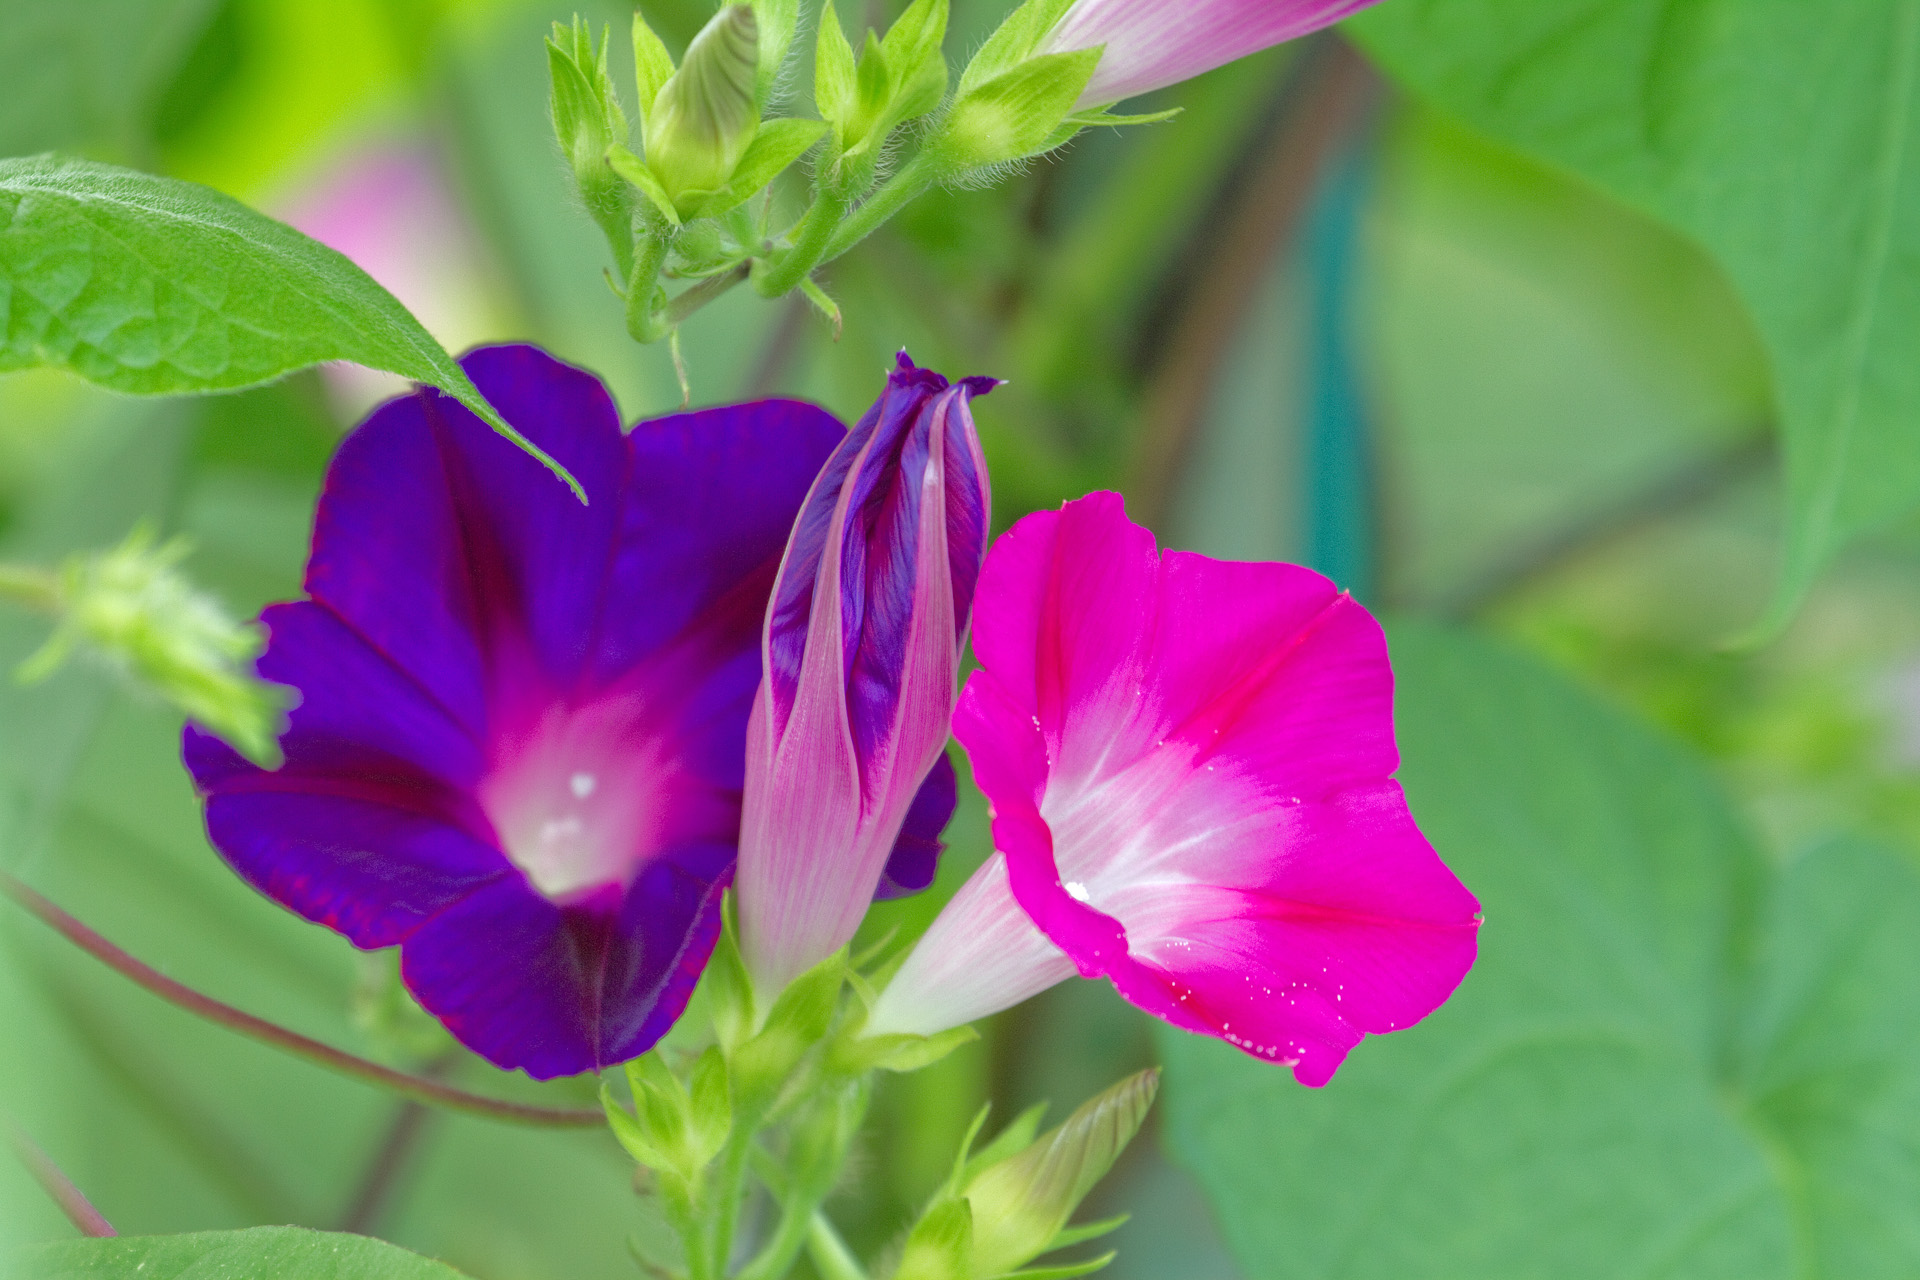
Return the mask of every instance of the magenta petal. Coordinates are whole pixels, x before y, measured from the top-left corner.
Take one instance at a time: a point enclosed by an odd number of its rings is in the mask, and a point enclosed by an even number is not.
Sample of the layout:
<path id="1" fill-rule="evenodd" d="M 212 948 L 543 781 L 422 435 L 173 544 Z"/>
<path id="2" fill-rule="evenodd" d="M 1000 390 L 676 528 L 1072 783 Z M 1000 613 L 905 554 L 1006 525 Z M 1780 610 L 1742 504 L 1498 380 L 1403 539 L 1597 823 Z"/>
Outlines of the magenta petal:
<path id="1" fill-rule="evenodd" d="M 1190 78 L 1280 42 L 1301 37 L 1371 5 L 1374 0 L 1133 0 L 1077 0 L 1046 40 L 1044 52 L 1105 48 L 1093 78 L 1077 104 L 1082 108 L 1103 106 Z"/>
<path id="2" fill-rule="evenodd" d="M 322 494 L 307 582 L 313 600 L 270 608 L 262 672 L 301 695 L 282 740 L 286 766 L 264 772 L 190 726 L 183 742 L 217 849 L 264 894 L 368 947 L 400 944 L 407 983 L 462 1041 L 498 1064 L 546 1076 L 586 1071 L 642 1053 L 677 1018 L 713 944 L 738 839 L 746 719 L 758 674 L 759 625 L 786 535 L 808 484 L 843 432 L 822 412 L 783 402 L 673 417 L 623 433 L 599 381 L 529 347 L 478 350 L 462 364 L 502 414 L 581 477 L 592 501 L 584 507 L 542 467 L 435 392 L 385 405 L 343 443 Z"/>
<path id="3" fill-rule="evenodd" d="M 928 1009 L 976 1017 L 1058 975 L 1058 961 L 1031 949 L 1026 977 L 968 951 L 971 936 L 1007 931 L 987 921 L 1000 875 L 1008 898 L 1086 976 L 1107 976 L 1127 999 L 1180 1027 L 1218 1036 L 1261 1058 L 1293 1064 L 1302 1083 L 1323 1084 L 1364 1034 L 1394 1031 L 1421 1019 L 1453 991 L 1474 959 L 1479 906 L 1420 836 L 1392 779 L 1391 674 L 1384 641 L 1371 616 L 1319 576 L 1293 566 L 1224 564 L 1181 553 L 1158 554 L 1113 495 L 1099 494 L 1020 522 L 993 551 L 982 577 L 976 635 L 982 665 L 964 691 L 954 725 L 992 809 L 996 857 L 949 908 L 979 918 L 967 930 L 934 928 L 881 1000 L 876 1027 L 930 1031 Z M 934 973 L 951 989 L 927 989 Z"/>

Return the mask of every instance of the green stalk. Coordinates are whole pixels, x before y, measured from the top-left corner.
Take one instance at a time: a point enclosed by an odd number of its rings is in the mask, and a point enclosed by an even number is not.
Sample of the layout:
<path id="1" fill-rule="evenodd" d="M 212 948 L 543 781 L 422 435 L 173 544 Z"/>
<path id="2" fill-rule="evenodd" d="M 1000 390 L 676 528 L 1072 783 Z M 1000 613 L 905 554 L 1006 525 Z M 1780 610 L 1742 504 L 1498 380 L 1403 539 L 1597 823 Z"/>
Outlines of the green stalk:
<path id="1" fill-rule="evenodd" d="M 724 1277 L 730 1260 L 740 1210 L 747 1191 L 747 1173 L 757 1125 L 740 1123 L 737 1116 L 735 1127 L 721 1156 L 718 1185 L 714 1191 L 714 1222 L 710 1239 L 705 1242 L 689 1237 L 689 1256 L 699 1252 L 703 1243 L 708 1246 L 713 1276 Z M 701 1280 L 697 1273 L 692 1280 Z"/>
<path id="2" fill-rule="evenodd" d="M 825 1214 L 817 1211 L 810 1218 L 807 1246 L 809 1257 L 822 1280 L 868 1280 L 867 1274 Z"/>
<path id="3" fill-rule="evenodd" d="M 941 178 L 940 167 L 927 150 L 921 150 L 864 202 L 839 224 L 814 265 L 831 262 L 854 247 L 935 184 Z"/>
<path id="4" fill-rule="evenodd" d="M 60 580 L 55 573 L 31 566 L 0 564 L 0 597 L 41 612 L 57 612 L 62 596 Z"/>
<path id="5" fill-rule="evenodd" d="M 823 187 L 816 195 L 813 203 L 795 230 L 790 247 L 769 259 L 764 259 L 754 272 L 753 281 L 757 292 L 768 298 L 781 297 L 798 287 L 823 260 L 823 256 L 847 212 L 850 201 L 836 189 Z"/>
<path id="6" fill-rule="evenodd" d="M 662 323 L 653 306 L 658 277 L 668 257 L 673 237 L 662 219 L 651 216 L 633 238 L 633 267 L 628 279 L 626 302 L 626 323 L 630 336 L 640 343 L 655 343 L 667 334 L 669 327 Z"/>

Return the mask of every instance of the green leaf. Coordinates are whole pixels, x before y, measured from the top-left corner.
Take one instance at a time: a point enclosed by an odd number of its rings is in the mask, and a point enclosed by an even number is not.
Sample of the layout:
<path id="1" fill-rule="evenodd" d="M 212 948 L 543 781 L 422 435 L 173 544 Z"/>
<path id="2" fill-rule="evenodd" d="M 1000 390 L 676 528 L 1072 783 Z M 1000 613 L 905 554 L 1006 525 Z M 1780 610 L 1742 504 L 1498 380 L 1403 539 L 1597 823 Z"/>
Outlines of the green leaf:
<path id="1" fill-rule="evenodd" d="M 799 0 L 752 0 L 759 36 L 755 93 L 757 106 L 762 113 L 772 104 L 779 86 L 780 75 L 798 26 L 799 16 Z"/>
<path id="2" fill-rule="evenodd" d="M 607 152 L 607 160 L 617 175 L 640 191 L 661 215 L 669 227 L 680 226 L 679 212 L 664 187 L 646 164 L 626 146 L 617 144 Z"/>
<path id="3" fill-rule="evenodd" d="M 1784 623 L 1834 550 L 1920 504 L 1920 223 L 1920 186 L 1913 152 L 1920 147 L 1920 3 L 1825 6 L 1793 0 L 1615 0 L 1405 0 L 1372 10 L 1352 27 L 1399 80 L 1499 139 L 1573 171 L 1699 240 L 1725 269 L 1753 317 L 1771 357 L 1784 447 L 1789 533 L 1769 627 Z"/>
<path id="4" fill-rule="evenodd" d="M 0 161 L 0 371 L 46 366 L 65 368 L 113 390 L 142 394 L 210 393 L 255 385 L 324 361 L 346 360 L 438 386 L 554 471 L 585 501 L 577 481 L 500 417 L 476 390 L 455 361 L 401 304 L 343 255 L 209 188 L 122 168 L 50 155 Z"/>
<path id="5" fill-rule="evenodd" d="M 1707 770 L 1677 747 L 1533 663 L 1487 642 L 1424 627 L 1393 632 L 1404 783 L 1422 829 L 1485 905 L 1481 958 L 1455 997 L 1418 1027 L 1358 1046 L 1331 1085 L 1314 1091 L 1220 1043 L 1166 1031 L 1169 1144 L 1205 1186 L 1249 1279 L 1337 1275 L 1349 1280 L 1439 1276 L 1588 1278 L 1655 1275 L 1752 1280 L 1821 1275 L 1863 1280 L 1913 1274 L 1920 1261 L 1920 911 L 1920 876 L 1907 861 L 1854 843 L 1821 847 L 1777 871 L 1747 837 Z"/>
<path id="6" fill-rule="evenodd" d="M 271 1277 L 275 1280 L 456 1280 L 460 1274 L 446 1265 L 380 1241 L 359 1236 L 290 1227 L 262 1227 L 249 1229 L 160 1236 L 66 1241 L 24 1249 L 13 1259 L 15 1280 L 183 1280 L 188 1277 Z"/>

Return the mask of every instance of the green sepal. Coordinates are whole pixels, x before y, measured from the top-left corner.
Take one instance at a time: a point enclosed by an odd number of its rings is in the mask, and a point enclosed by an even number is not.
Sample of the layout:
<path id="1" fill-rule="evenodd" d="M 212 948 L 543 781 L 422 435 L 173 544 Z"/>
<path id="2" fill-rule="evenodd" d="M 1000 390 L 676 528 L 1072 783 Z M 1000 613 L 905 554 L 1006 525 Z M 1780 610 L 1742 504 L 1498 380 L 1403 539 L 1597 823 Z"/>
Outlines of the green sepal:
<path id="1" fill-rule="evenodd" d="M 1003 1273 L 994 1280 L 1070 1280 L 1102 1270 L 1117 1257 L 1117 1251 L 1110 1251 L 1093 1259 L 1078 1263 L 1027 1269 Z"/>
<path id="2" fill-rule="evenodd" d="M 758 64 L 756 72 L 756 107 L 763 115 L 772 103 L 785 60 L 798 28 L 799 14 L 799 0 L 751 0 L 759 31 Z"/>
<path id="3" fill-rule="evenodd" d="M 669 225 L 676 228 L 681 225 L 681 218 L 673 202 L 658 179 L 641 159 L 625 145 L 616 144 L 607 151 L 607 162 L 620 178 L 642 193 Z"/>
<path id="4" fill-rule="evenodd" d="M 973 1257 L 973 1219 L 971 1207 L 966 1199 L 943 1196 L 935 1200 L 912 1229 L 905 1243 L 893 1280 L 971 1280 L 976 1275 Z"/>
<path id="5" fill-rule="evenodd" d="M 754 1033 L 755 1006 L 751 980 L 739 950 L 734 898 L 730 891 L 722 908 L 722 932 L 709 959 L 704 979 L 708 1012 L 719 1047 L 730 1059 Z"/>
<path id="6" fill-rule="evenodd" d="M 1076 128 L 1064 124 L 1099 63 L 1098 49 L 1032 57 L 1000 75 L 961 94 L 929 147 L 945 172 L 963 172 L 1027 158 L 1055 147 Z"/>
<path id="7" fill-rule="evenodd" d="M 691 1075 L 689 1090 L 690 1122 L 694 1150 L 702 1166 L 714 1159 L 724 1147 L 732 1131 L 731 1085 L 725 1055 L 718 1045 L 708 1046 L 697 1061 Z"/>
<path id="8" fill-rule="evenodd" d="M 1043 1252 L 1051 1252 L 1073 1246 L 1108 1234 L 1126 1224 L 1132 1216 L 1127 1212 L 1112 1217 L 1062 1229 L 1049 1243 Z"/>
<path id="9" fill-rule="evenodd" d="M 1128 115 L 1117 115 L 1105 110 L 1072 113 L 1066 119 L 1066 123 L 1078 128 L 1093 127 L 1115 127 L 1154 124 L 1168 121 L 1182 114 L 1184 108 L 1177 107 L 1151 113 Z"/>
<path id="10" fill-rule="evenodd" d="M 600 1099 L 615 1138 L 634 1160 L 645 1167 L 657 1170 L 671 1167 L 671 1161 L 649 1141 L 642 1127 L 634 1115 L 619 1104 L 609 1083 L 603 1082 L 600 1088 Z"/>
<path id="11" fill-rule="evenodd" d="M 783 1167 L 787 1182 L 782 1194 L 787 1198 L 817 1204 L 831 1191 L 866 1113 L 870 1089 L 865 1082 L 842 1083 L 819 1091 L 791 1129 Z"/>
<path id="12" fill-rule="evenodd" d="M 667 1065 L 658 1049 L 627 1062 L 625 1068 L 634 1102 L 636 1118 L 647 1142 L 669 1160 L 676 1171 L 689 1175 L 705 1162 L 697 1159 L 692 1137 L 693 1120 L 691 1102 L 686 1089 Z"/>
<path id="13" fill-rule="evenodd" d="M 661 89 L 674 74 L 675 68 L 671 55 L 663 42 L 646 22 L 641 12 L 636 8 L 632 25 L 632 42 L 641 120 L 643 126 Z"/>
<path id="14" fill-rule="evenodd" d="M 880 44 L 895 82 L 894 100 L 889 113 L 894 124 L 921 116 L 937 107 L 944 95 L 949 75 L 942 50 L 949 17 L 949 0 L 914 0 L 893 24 Z"/>
<path id="15" fill-rule="evenodd" d="M 758 18 L 752 6 L 734 3 L 723 6 L 693 39 L 679 67 L 661 88 L 645 121 L 644 146 L 645 162 L 684 219 L 725 186 L 758 131 L 760 119 L 755 90 L 759 48 Z"/>
<path id="16" fill-rule="evenodd" d="M 956 92 L 962 96 L 1029 59 L 1071 6 L 1074 0 L 1029 0 L 1008 16 L 976 53 L 963 73 Z"/>
<path id="17" fill-rule="evenodd" d="M 1032 1146 L 1049 1105 L 1042 1101 L 1025 1109 L 990 1142 L 976 1153 L 966 1154 L 969 1144 L 963 1144 L 963 1158 L 958 1166 L 954 1177 L 956 1188 L 962 1187 L 981 1170 Z M 980 1124 L 980 1120 L 975 1121 L 975 1132 Z"/>
<path id="18" fill-rule="evenodd" d="M 973 1208 L 973 1261 L 982 1275 L 996 1276 L 1015 1269 L 1049 1249 L 1085 1196 L 1109 1170 L 1143 1123 L 1157 1090 L 1157 1072 L 1146 1071 L 1122 1081 L 1082 1105 L 1068 1119 L 1015 1154 L 982 1167 L 968 1178 L 964 1194 Z"/>
<path id="19" fill-rule="evenodd" d="M 814 85 L 815 105 L 822 119 L 834 127 L 841 146 L 846 145 L 845 128 L 852 120 L 857 106 L 857 63 L 853 49 L 845 35 L 832 0 L 828 0 L 821 12 L 817 29 Z"/>
<path id="20" fill-rule="evenodd" d="M 731 1060 L 736 1088 L 735 1104 L 744 1114 L 757 1116 L 770 1104 L 804 1056 L 825 1038 L 834 1018 L 846 970 L 846 949 L 842 949 L 797 978 L 778 996 L 759 1031 L 735 1051 Z"/>
<path id="21" fill-rule="evenodd" d="M 718 217 L 743 203 L 763 189 L 814 145 L 829 127 L 821 121 L 795 118 L 783 118 L 764 122 L 736 168 L 727 186 L 700 204 L 693 216 L 704 218 Z"/>
<path id="22" fill-rule="evenodd" d="M 854 1076 L 876 1069 L 899 1073 L 919 1070 L 940 1060 L 958 1048 L 979 1038 L 978 1033 L 971 1025 L 949 1029 L 932 1036 L 898 1033 L 863 1038 L 844 1037 L 835 1041 L 829 1067 L 835 1073 Z"/>

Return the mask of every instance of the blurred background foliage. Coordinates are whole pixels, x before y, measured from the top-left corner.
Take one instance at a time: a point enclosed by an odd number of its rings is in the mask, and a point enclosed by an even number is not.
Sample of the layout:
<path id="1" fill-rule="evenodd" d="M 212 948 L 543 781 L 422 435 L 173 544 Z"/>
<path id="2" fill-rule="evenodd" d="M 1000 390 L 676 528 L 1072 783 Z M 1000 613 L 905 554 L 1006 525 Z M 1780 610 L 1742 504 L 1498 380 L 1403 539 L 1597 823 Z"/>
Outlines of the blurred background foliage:
<path id="1" fill-rule="evenodd" d="M 1752 282 L 1766 244 L 1716 223 L 1685 159 L 1713 130 L 1651 140 L 1667 168 L 1639 166 L 1520 73 L 1549 38 L 1443 64 L 1414 50 L 1488 5 L 1390 0 L 1364 25 L 1230 65 L 1144 104 L 1185 108 L 1171 124 L 1088 137 L 992 189 L 936 193 L 827 273 L 847 325 L 838 343 L 805 306 L 732 294 L 691 321 L 684 342 L 697 402 L 795 394 L 857 417 L 896 347 L 943 371 L 1008 378 L 979 408 L 1001 524 L 1094 487 L 1118 487 L 1169 546 L 1315 564 L 1391 616 L 1429 620 L 1397 631 L 1409 792 L 1439 847 L 1488 904 L 1487 956 L 1457 1002 L 1418 1030 L 1361 1048 L 1340 1081 L 1316 1096 L 1218 1046 L 1161 1036 L 1104 989 L 1075 981 L 995 1020 L 980 1043 L 882 1090 L 862 1180 L 834 1205 L 852 1237 L 877 1247 L 940 1178 L 969 1116 L 989 1096 L 1003 1116 L 1044 1097 L 1064 1108 L 1146 1061 L 1171 1060 L 1162 1142 L 1140 1142 L 1089 1210 L 1131 1210 L 1115 1278 L 1590 1274 L 1619 1239 L 1646 1241 L 1638 1274 L 1763 1275 L 1798 1257 L 1864 1276 L 1920 1254 L 1913 1179 L 1918 966 L 1902 965 L 1920 824 L 1920 529 L 1899 521 L 1881 456 L 1837 499 L 1855 543 L 1816 581 L 1803 544 L 1784 594 L 1806 602 L 1770 644 L 1728 647 L 1768 609 L 1788 531 L 1778 457 L 1808 447 L 1811 392 L 1781 375 L 1777 352 L 1810 322 L 1780 313 L 1780 281 Z M 607 377 L 630 419 L 677 407 L 668 355 L 627 340 L 593 225 L 572 205 L 547 120 L 543 32 L 570 12 L 523 0 L 11 0 L 0 12 L 0 155 L 59 148 L 209 183 L 348 251 L 449 346 L 530 339 Z M 0 986 L 0 1098 L 124 1233 L 290 1222 L 374 1232 L 492 1280 L 634 1275 L 627 1239 L 658 1232 L 612 1141 L 424 1113 L 163 1008 L 9 911 Z M 592 1100 L 589 1086 L 491 1079 L 410 1012 L 386 965 L 256 899 L 208 851 L 167 711 L 77 669 L 36 688 L 0 688 L 0 862 L 166 972 L 243 1007 L 356 1051 L 520 1095 Z M 141 517 L 195 540 L 191 570 L 240 611 L 295 593 L 318 477 L 339 434 L 397 382 L 332 367 L 216 399 L 135 402 L 41 373 L 0 378 L 0 534 L 7 557 L 45 561 L 116 541 Z M 1775 987 L 1841 1021 L 1826 1043 L 1839 1095 L 1895 1099 L 1868 1115 L 1815 1098 L 1783 1120 L 1766 1074 L 1794 1052 Z M 873 929 L 920 927 L 988 849 L 978 800 L 962 808 L 938 890 L 877 912 Z M 12 1164 L 0 1164 L 0 1243 L 62 1235 L 64 1226 Z M 955 0 L 950 52 L 970 51 L 1003 15 L 1003 0 Z M 1695 936 L 1721 960 L 1633 966 L 1641 936 Z M 705 0 L 647 0 L 655 28 L 682 46 L 708 14 Z M 45 624 L 0 617 L 0 667 L 34 650 Z M 1607 1026 L 1631 1048 L 1553 1050 L 1565 1025 Z M 1887 1251 L 1851 1260 L 1821 1243 L 1872 1222 Z M 1475 1054 L 1507 1033 L 1547 1045 L 1477 1068 Z M 1775 1214 L 1773 1177 L 1828 1190 Z M 1856 1158 L 1833 1126 L 1882 1132 L 1888 1148 Z M 1829 931 L 1775 946 L 1780 912 Z M 1855 928 L 1876 941 L 1844 962 L 1819 960 Z M 629 10 L 602 3 L 582 11 L 621 30 Z"/>

